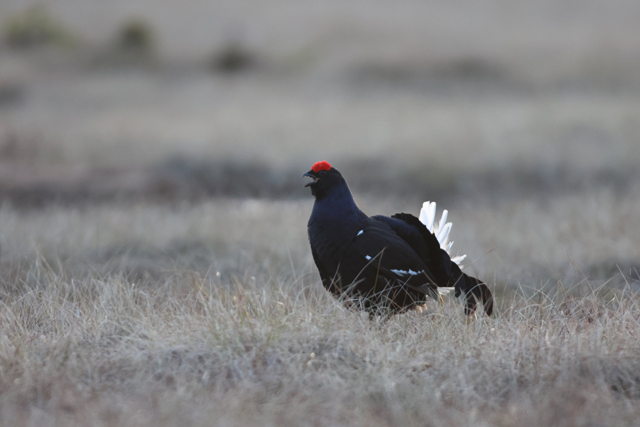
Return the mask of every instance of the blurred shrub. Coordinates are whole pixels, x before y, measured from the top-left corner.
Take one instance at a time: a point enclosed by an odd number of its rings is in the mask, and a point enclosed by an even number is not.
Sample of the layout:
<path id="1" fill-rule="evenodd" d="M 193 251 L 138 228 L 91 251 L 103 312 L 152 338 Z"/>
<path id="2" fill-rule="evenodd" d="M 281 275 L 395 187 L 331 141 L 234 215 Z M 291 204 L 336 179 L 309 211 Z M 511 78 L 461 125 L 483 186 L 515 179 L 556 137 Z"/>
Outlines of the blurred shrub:
<path id="1" fill-rule="evenodd" d="M 142 54 L 150 54 L 154 47 L 154 33 L 152 27 L 145 21 L 139 18 L 134 18 L 121 25 L 117 35 L 116 45 L 120 50 L 129 52 L 133 51 Z"/>
<path id="2" fill-rule="evenodd" d="M 144 67 L 156 65 L 155 45 L 156 45 L 154 28 L 147 21 L 141 18 L 130 18 L 122 23 L 118 28 L 109 44 L 101 48 L 94 49 L 91 59 L 91 65 L 98 67 L 137 67 L 142 66 Z"/>
<path id="3" fill-rule="evenodd" d="M 26 9 L 22 12 L 8 18 L 5 23 L 3 30 L 4 39 L 8 45 L 17 48 L 27 48 L 42 45 L 49 45 L 70 46 L 74 44 L 74 38 L 69 31 L 64 28 L 64 26 L 51 17 L 45 6 L 41 5 L 36 5 Z"/>
<path id="4" fill-rule="evenodd" d="M 211 65 L 214 71 L 226 73 L 233 73 L 246 70 L 254 67 L 257 63 L 257 59 L 254 53 L 250 51 L 238 42 L 229 42 L 218 51 L 214 53 L 211 61 Z"/>

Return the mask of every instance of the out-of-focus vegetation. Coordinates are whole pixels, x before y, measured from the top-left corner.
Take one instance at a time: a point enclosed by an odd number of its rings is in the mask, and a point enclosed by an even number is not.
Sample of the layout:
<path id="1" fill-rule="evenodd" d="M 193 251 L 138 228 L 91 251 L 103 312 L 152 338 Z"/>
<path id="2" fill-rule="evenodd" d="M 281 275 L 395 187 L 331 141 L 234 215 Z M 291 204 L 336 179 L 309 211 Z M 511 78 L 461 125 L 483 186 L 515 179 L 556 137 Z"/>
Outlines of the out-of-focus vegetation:
<path id="1" fill-rule="evenodd" d="M 566 425 L 635 425 L 639 414 L 640 382 L 636 344 L 640 326 L 640 279 L 638 271 L 637 225 L 640 196 L 630 203 L 601 191 L 590 200 L 557 198 L 543 207 L 531 201 L 484 205 L 464 204 L 450 207 L 455 245 L 469 254 L 468 269 L 482 274 L 497 296 L 496 316 L 466 322 L 460 303 L 449 296 L 444 307 L 429 303 L 427 311 L 415 311 L 372 323 L 366 314 L 349 311 L 321 287 L 303 231 L 312 201 L 214 200 L 204 203 L 112 203 L 93 206 L 49 206 L 39 211 L 0 207 L 0 318 L 3 326 L 0 338 L 0 422 L 14 426 L 65 423 L 156 426 L 185 425 L 363 425 L 466 425 L 513 426 Z M 370 198 L 359 200 L 367 213 L 390 213 L 399 208 L 416 213 L 419 206 Z M 604 270 L 592 271 L 590 262 L 611 257 Z"/>
<path id="2" fill-rule="evenodd" d="M 223 6 L 192 4 L 192 9 L 153 5 L 140 14 L 117 2 L 111 7 L 90 2 L 74 8 L 58 2 L 20 9 L 0 5 L 6 19 L 5 41 L 21 39 L 6 34 L 25 32 L 25 40 L 55 40 L 63 27 L 53 16 L 61 16 L 83 41 L 81 48 L 66 53 L 0 51 L 0 146 L 5 147 L 4 167 L 12 172 L 0 175 L 0 193 L 15 202 L 40 205 L 52 201 L 104 200 L 125 197 L 176 200 L 216 196 L 291 198 L 303 196 L 292 178 L 321 157 L 348 171 L 354 190 L 379 194 L 412 194 L 420 198 L 493 198 L 556 194 L 606 187 L 625 191 L 639 179 L 635 165 L 640 161 L 638 94 L 640 90 L 637 26 L 626 20 L 635 12 L 635 5 L 617 1 L 604 7 L 599 0 L 589 0 L 567 15 L 561 4 L 550 2 L 487 5 L 477 10 L 444 4 L 405 3 L 397 9 L 383 3 L 363 16 L 356 5 L 319 5 L 320 13 L 283 7 L 244 13 L 256 5 L 247 0 Z M 435 18 L 434 9 L 451 18 L 445 27 Z M 13 153 L 32 153 L 18 159 Z M 509 30 L 521 36 L 508 38 Z"/>
<path id="3" fill-rule="evenodd" d="M 151 51 L 154 47 L 154 37 L 152 29 L 148 23 L 141 19 L 133 19 L 126 22 L 120 27 L 117 38 L 117 45 L 120 49 L 141 52 L 146 52 Z"/>
<path id="4" fill-rule="evenodd" d="M 142 66 L 142 68 L 147 68 L 151 65 L 155 66 L 157 62 L 157 42 L 154 30 L 151 24 L 147 21 L 141 18 L 132 18 L 120 24 L 110 44 L 104 47 L 98 48 L 92 57 L 92 62 L 93 68 L 98 70 L 113 67 L 117 68 L 120 66 Z"/>
<path id="5" fill-rule="evenodd" d="M 27 8 L 21 12 L 5 18 L 3 29 L 3 34 L 5 42 L 10 46 L 16 48 L 28 48 L 36 46 L 49 45 L 55 45 L 65 47 L 73 46 L 77 42 L 77 38 L 60 22 L 53 17 L 45 5 L 39 4 Z"/>
<path id="6" fill-rule="evenodd" d="M 640 44 L 640 3 L 621 0 L 556 1 L 432 0 L 417 2 L 238 0 L 168 2 L 49 0 L 44 7 L 21 2 L 0 2 L 3 41 L 0 56 L 0 425 L 401 425 L 575 426 L 636 424 L 640 412 L 637 345 L 640 283 Z M 300 176 L 317 160 L 328 160 L 345 175 L 360 206 L 369 214 L 416 213 L 427 198 L 450 210 L 455 248 L 468 255 L 466 269 L 488 283 L 497 297 L 497 316 L 466 323 L 457 301 L 375 323 L 333 301 L 322 288 L 308 248 L 305 226 L 313 201 Z M 57 49 L 69 40 L 74 40 L 74 49 Z"/>
<path id="7" fill-rule="evenodd" d="M 222 48 L 214 53 L 211 61 L 211 65 L 214 71 L 225 73 L 233 73 L 246 70 L 253 67 L 257 64 L 257 57 L 240 43 L 236 41 L 237 42 L 230 42 L 222 46 Z"/>

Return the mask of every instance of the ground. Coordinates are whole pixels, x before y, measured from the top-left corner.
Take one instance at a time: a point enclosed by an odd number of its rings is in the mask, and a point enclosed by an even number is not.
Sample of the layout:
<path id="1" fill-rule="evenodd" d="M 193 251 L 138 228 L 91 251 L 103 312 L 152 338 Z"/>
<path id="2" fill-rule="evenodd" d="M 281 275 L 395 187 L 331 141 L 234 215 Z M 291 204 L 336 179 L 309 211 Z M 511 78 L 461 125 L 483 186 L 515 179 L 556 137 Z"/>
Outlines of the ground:
<path id="1" fill-rule="evenodd" d="M 539 1 L 317 2 L 249 1 L 189 2 L 52 0 L 36 12 L 47 17 L 47 37 L 17 39 L 15 25 L 3 24 L 0 63 L 0 424 L 13 426 L 86 425 L 165 426 L 234 425 L 563 426 L 636 425 L 640 412 L 640 357 L 636 340 L 640 331 L 640 173 L 640 32 L 637 3 L 620 1 Z M 346 308 L 323 290 L 307 244 L 306 225 L 313 201 L 300 176 L 317 160 L 328 160 L 344 173 L 361 208 L 369 214 L 418 213 L 423 200 L 434 200 L 450 211 L 454 252 L 466 253 L 465 270 L 485 280 L 496 295 L 496 315 L 466 320 L 460 302 L 448 296 L 444 304 L 382 320 Z M 11 23 L 33 4 L 27 0 L 0 3 L 0 17 Z"/>

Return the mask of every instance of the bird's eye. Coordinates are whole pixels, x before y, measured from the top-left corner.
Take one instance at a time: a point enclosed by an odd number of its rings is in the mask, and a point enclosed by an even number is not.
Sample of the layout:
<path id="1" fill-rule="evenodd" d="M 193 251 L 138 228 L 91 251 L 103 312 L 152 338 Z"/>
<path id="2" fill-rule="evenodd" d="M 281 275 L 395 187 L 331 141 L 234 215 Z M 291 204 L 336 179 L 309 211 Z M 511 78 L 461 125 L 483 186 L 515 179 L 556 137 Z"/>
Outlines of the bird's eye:
<path id="1" fill-rule="evenodd" d="M 325 176 L 326 175 L 326 171 L 322 171 L 318 174 L 321 176 Z"/>

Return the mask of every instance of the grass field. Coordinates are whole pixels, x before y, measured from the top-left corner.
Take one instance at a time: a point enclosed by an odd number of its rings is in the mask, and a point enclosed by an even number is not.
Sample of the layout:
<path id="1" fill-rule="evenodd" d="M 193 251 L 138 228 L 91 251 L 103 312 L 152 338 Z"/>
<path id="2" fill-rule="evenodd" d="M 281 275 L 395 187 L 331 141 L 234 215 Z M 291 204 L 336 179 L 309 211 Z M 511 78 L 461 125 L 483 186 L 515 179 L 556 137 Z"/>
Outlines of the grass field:
<path id="1" fill-rule="evenodd" d="M 3 425 L 594 425 L 636 425 L 640 387 L 637 337 L 640 332 L 640 302 L 637 271 L 629 271 L 637 257 L 638 192 L 631 203 L 604 191 L 585 202 L 578 198 L 547 201 L 545 208 L 523 201 L 480 207 L 461 204 L 453 211 L 455 245 L 477 259 L 469 269 L 484 277 L 498 296 L 496 316 L 466 323 L 460 303 L 450 298 L 442 310 L 433 304 L 427 312 L 399 315 L 384 323 L 370 322 L 365 314 L 346 310 L 323 290 L 311 262 L 304 229 L 312 200 L 283 202 L 223 200 L 173 206 L 143 203 L 51 208 L 27 212 L 6 206 L 0 210 L 2 253 L 0 413 Z M 371 211 L 392 213 L 392 205 L 364 198 L 361 204 Z"/>
<path id="2" fill-rule="evenodd" d="M 637 2 L 596 0 L 368 2 L 200 1 L 47 1 L 37 38 L 17 30 L 31 1 L 1 2 L 0 89 L 0 425 L 13 426 L 520 426 L 635 426 L 640 418 L 640 114 L 640 31 Z M 361 208 L 369 214 L 418 213 L 423 200 L 434 200 L 450 211 L 454 252 L 467 253 L 466 271 L 483 279 L 496 295 L 496 315 L 467 321 L 456 299 L 381 321 L 343 307 L 322 288 L 307 242 L 306 225 L 313 201 L 300 176 L 317 160 L 328 160 L 344 173 Z M 126 50 L 120 27 L 132 19 L 151 42 L 144 52 Z"/>

